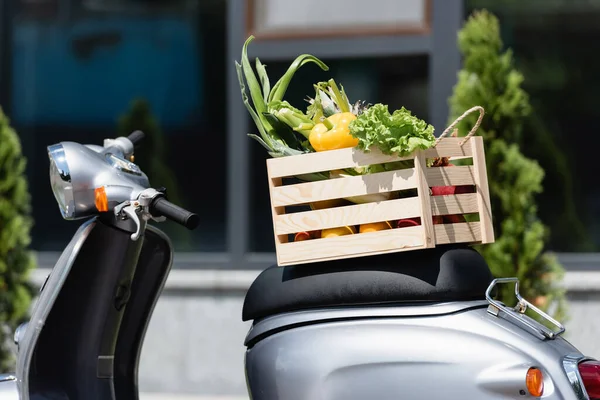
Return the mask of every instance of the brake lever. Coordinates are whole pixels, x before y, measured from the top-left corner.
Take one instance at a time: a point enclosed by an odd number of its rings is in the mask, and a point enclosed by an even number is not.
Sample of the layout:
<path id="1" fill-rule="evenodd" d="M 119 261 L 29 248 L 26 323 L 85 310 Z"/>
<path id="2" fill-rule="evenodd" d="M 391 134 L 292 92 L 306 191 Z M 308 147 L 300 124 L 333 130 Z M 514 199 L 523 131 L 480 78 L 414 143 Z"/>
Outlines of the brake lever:
<path id="1" fill-rule="evenodd" d="M 153 220 L 158 222 L 162 222 L 166 220 L 165 216 L 156 217 L 151 214 L 149 210 L 149 207 L 153 199 L 162 193 L 154 189 L 150 188 L 141 192 L 138 197 L 138 200 L 130 201 L 126 201 L 116 206 L 114 210 L 115 215 L 124 219 L 131 218 L 136 225 L 136 232 L 131 235 L 131 239 L 134 241 L 138 241 L 141 231 L 141 222 L 138 213 L 139 213 L 144 221 Z"/>
<path id="2" fill-rule="evenodd" d="M 125 219 L 130 218 L 135 223 L 136 227 L 136 231 L 130 236 L 133 241 L 137 241 L 139 239 L 141 228 L 141 222 L 137 214 L 137 210 L 139 209 L 139 203 L 136 202 L 133 204 L 128 201 L 118 205 L 114 208 L 114 212 L 116 216 Z"/>

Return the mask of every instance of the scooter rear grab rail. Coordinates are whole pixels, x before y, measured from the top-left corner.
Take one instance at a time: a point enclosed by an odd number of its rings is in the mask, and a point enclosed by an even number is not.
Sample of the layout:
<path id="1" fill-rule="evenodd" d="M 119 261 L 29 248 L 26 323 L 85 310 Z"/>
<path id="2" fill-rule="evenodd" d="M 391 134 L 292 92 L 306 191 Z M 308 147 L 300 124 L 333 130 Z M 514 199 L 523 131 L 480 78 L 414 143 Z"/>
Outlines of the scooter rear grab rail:
<path id="1" fill-rule="evenodd" d="M 486 298 L 490 305 L 487 311 L 491 314 L 498 317 L 506 316 L 509 321 L 517 325 L 525 328 L 538 336 L 542 334 L 542 338 L 553 339 L 565 332 L 565 327 L 559 322 L 546 313 L 529 302 L 520 295 L 519 290 L 519 278 L 498 278 L 493 280 L 486 291 Z M 492 298 L 492 292 L 498 283 L 515 283 L 515 295 L 518 301 L 514 308 L 509 307 L 502 303 Z M 537 314 L 557 328 L 557 330 L 551 329 L 524 314 L 528 308 L 532 310 Z"/>

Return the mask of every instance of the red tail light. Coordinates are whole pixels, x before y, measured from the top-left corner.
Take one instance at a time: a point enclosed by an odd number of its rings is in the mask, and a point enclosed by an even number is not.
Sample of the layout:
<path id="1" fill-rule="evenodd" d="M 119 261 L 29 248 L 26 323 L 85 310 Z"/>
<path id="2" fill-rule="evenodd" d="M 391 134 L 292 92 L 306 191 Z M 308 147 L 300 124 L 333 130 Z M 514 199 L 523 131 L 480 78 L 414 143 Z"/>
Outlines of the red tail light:
<path id="1" fill-rule="evenodd" d="M 600 400 L 600 362 L 596 361 L 586 361 L 579 364 L 578 368 L 583 381 L 584 386 L 591 400 Z"/>

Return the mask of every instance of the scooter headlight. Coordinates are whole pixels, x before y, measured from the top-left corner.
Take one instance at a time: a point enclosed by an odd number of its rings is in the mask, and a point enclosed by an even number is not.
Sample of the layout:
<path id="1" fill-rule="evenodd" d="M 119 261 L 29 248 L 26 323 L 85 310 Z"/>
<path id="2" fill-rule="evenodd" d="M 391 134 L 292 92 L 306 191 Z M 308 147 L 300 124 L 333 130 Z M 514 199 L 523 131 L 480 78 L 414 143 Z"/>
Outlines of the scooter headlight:
<path id="1" fill-rule="evenodd" d="M 53 193 L 59 205 L 59 208 L 64 219 L 72 219 L 75 215 L 75 209 L 74 194 L 70 171 L 68 165 L 64 149 L 61 144 L 57 144 L 48 147 L 48 154 L 50 161 L 50 180 Z"/>
<path id="2" fill-rule="evenodd" d="M 120 158 L 120 154 L 97 146 L 88 146 L 73 142 L 62 142 L 47 147 L 48 156 L 50 161 L 49 167 L 51 187 L 63 218 L 67 220 L 78 220 L 113 210 L 116 205 L 131 199 L 132 192 L 138 193 L 150 186 L 147 177 L 137 166 Z"/>

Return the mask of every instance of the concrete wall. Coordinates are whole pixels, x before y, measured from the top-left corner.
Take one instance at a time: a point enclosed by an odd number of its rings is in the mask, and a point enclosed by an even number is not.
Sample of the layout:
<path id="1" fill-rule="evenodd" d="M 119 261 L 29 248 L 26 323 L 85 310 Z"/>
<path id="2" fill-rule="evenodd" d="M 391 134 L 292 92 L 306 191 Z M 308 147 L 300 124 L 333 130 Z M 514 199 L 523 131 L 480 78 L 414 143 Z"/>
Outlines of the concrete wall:
<path id="1" fill-rule="evenodd" d="M 569 303 L 569 320 L 565 323 L 567 330 L 564 337 L 581 350 L 585 354 L 600 359 L 600 318 L 597 317 L 600 315 L 600 287 L 594 291 L 576 291 L 568 293 Z"/>
<path id="2" fill-rule="evenodd" d="M 246 388 L 243 365 L 244 357 L 244 338 L 250 324 L 241 321 L 242 293 L 210 293 L 184 294 L 167 292 L 158 302 L 146 336 L 140 366 L 139 378 L 140 390 L 144 392 L 183 393 L 226 396 L 246 395 Z"/>
<path id="3" fill-rule="evenodd" d="M 247 399 L 243 367 L 244 353 L 243 341 L 250 324 L 241 321 L 241 310 L 246 288 L 257 275 L 258 271 L 196 271 L 174 270 L 171 274 L 162 296 L 158 302 L 146 336 L 139 374 L 140 391 L 144 392 L 141 400 L 178 399 L 180 395 L 182 400 L 220 400 Z M 588 355 L 600 358 L 600 343 L 597 339 L 600 331 L 600 319 L 592 318 L 600 309 L 600 271 L 569 271 L 563 281 L 568 290 L 570 319 L 566 324 L 566 338 Z M 49 270 L 41 270 L 36 273 L 37 281 Z"/>

